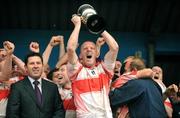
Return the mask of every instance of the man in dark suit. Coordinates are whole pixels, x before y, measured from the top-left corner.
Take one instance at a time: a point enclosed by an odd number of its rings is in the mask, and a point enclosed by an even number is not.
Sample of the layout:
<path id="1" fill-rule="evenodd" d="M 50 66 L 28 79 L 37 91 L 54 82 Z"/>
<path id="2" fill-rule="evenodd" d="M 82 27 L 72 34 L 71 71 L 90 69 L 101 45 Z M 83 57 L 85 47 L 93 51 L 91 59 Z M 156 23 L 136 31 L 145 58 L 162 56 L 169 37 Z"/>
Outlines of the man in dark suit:
<path id="1" fill-rule="evenodd" d="M 130 57 L 126 62 L 124 70 L 126 70 L 126 74 L 120 75 L 123 76 L 117 79 L 123 79 L 124 76 L 124 82 L 127 77 L 126 83 L 121 86 L 118 86 L 111 90 L 109 95 L 110 99 L 111 106 L 113 110 L 113 111 L 117 111 L 117 109 L 123 105 L 127 105 L 127 106 L 129 110 L 129 117 L 126 112 L 125 113 L 124 117 L 137 118 L 167 118 L 167 116 L 163 102 L 161 89 L 159 85 L 151 78 L 154 72 L 145 70 L 144 71 L 141 69 L 145 69 L 145 64 L 143 60 L 141 58 L 137 57 Z M 117 115 L 122 115 L 125 111 L 120 111 L 122 112 L 121 113 Z M 133 75 L 132 73 L 137 73 L 132 76 Z M 131 73 L 131 74 L 128 75 L 128 73 Z"/>
<path id="2" fill-rule="evenodd" d="M 65 113 L 61 98 L 60 97 L 57 86 L 54 84 L 41 78 L 41 77 L 43 70 L 43 61 L 42 56 L 38 53 L 30 53 L 25 59 L 25 66 L 27 73 L 28 76 L 23 80 L 16 83 L 11 86 L 11 89 L 9 98 L 7 106 L 6 115 L 7 118 L 57 118 L 64 118 Z M 34 84 L 34 82 L 38 83 L 38 85 Z"/>

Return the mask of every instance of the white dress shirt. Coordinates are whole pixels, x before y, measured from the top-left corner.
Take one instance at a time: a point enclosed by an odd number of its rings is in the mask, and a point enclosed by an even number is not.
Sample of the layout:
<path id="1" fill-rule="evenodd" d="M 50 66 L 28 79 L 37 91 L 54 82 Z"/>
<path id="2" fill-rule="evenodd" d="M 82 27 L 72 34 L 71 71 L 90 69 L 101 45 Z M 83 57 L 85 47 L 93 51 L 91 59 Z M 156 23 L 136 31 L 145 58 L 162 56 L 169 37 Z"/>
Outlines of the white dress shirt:
<path id="1" fill-rule="evenodd" d="M 39 81 L 38 88 L 39 88 L 41 93 L 42 93 L 42 79 L 40 78 L 36 80 Z M 34 89 L 35 89 L 35 85 L 33 83 L 35 80 L 32 78 L 28 76 L 28 78 L 30 81 L 33 88 Z"/>

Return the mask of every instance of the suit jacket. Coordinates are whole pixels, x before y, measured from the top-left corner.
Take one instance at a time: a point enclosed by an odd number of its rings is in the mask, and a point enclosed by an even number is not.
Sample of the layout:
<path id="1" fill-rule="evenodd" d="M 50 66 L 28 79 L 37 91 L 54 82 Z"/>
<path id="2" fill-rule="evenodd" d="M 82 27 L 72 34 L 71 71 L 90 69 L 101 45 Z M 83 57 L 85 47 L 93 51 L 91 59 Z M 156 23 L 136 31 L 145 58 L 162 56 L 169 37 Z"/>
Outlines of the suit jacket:
<path id="1" fill-rule="evenodd" d="M 127 105 L 129 109 L 129 112 L 130 118 L 167 118 L 167 116 L 163 102 L 161 92 L 159 89 L 159 87 L 156 82 L 155 82 L 150 78 L 140 78 L 142 79 L 138 79 L 130 80 L 125 84 L 122 86 L 111 91 L 109 95 L 110 95 L 110 100 L 112 108 L 117 109 L 115 108 L 119 108 L 122 105 Z"/>
<path id="2" fill-rule="evenodd" d="M 43 102 L 42 106 L 38 106 L 37 102 L 36 101 L 36 96 L 33 88 L 31 84 L 29 79 L 26 77 L 25 79 L 16 83 L 11 86 L 10 95 L 8 101 L 6 112 L 6 117 L 9 118 L 63 118 L 65 117 L 65 113 L 62 101 L 60 96 L 58 90 L 57 86 L 55 84 L 43 79 L 42 80 L 42 94 Z"/>

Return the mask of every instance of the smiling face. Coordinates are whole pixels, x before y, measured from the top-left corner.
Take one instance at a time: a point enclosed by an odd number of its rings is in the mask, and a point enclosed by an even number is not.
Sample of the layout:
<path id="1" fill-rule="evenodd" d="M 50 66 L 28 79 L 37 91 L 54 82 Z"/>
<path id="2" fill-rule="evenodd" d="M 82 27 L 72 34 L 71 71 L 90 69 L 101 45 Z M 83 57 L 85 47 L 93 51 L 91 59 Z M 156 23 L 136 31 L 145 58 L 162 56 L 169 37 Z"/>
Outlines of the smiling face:
<path id="1" fill-rule="evenodd" d="M 66 65 L 63 65 L 59 68 L 60 69 L 54 72 L 53 73 L 53 77 L 52 78 L 53 82 L 59 85 L 64 85 L 67 81 L 68 83 L 69 78 L 68 80 L 67 69 Z"/>
<path id="2" fill-rule="evenodd" d="M 95 65 L 97 56 L 97 51 L 96 46 L 93 42 L 87 41 L 83 43 L 81 47 L 81 50 L 80 57 L 82 60 L 82 62 L 84 66 L 93 67 Z"/>
<path id="3" fill-rule="evenodd" d="M 41 77 L 43 70 L 43 63 L 40 57 L 36 56 L 32 56 L 27 59 L 27 64 L 25 66 L 27 72 L 29 76 L 33 78 L 34 79 L 39 79 Z"/>

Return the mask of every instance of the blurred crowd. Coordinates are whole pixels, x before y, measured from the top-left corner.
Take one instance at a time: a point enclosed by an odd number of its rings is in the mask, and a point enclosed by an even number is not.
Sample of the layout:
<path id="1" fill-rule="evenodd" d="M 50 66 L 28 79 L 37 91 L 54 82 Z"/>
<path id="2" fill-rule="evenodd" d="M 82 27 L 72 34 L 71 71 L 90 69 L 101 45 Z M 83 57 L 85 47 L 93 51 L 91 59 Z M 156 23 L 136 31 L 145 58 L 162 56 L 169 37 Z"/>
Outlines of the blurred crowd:
<path id="1" fill-rule="evenodd" d="M 59 118 L 125 118 L 131 117 L 144 118 L 180 118 L 180 82 L 167 86 L 163 82 L 163 71 L 161 67 L 157 66 L 150 68 L 146 67 L 145 61 L 140 57 L 131 55 L 123 61 L 118 60 L 117 57 L 120 45 L 116 41 L 106 30 L 101 33 L 101 37 L 99 37 L 95 43 L 89 40 L 85 41 L 80 47 L 78 44 L 78 39 L 81 27 L 81 18 L 74 14 L 71 20 L 74 25 L 74 28 L 65 47 L 63 35 L 53 36 L 42 54 L 40 54 L 40 44 L 37 42 L 31 42 L 29 45 L 29 55 L 24 55 L 25 59 L 21 59 L 14 55 L 15 45 L 13 42 L 7 41 L 3 41 L 3 46 L 0 50 L 0 118 L 14 118 L 18 117 L 31 118 L 50 118 L 54 117 Z M 54 67 L 49 67 L 49 59 L 52 51 L 55 46 L 59 46 L 59 54 L 58 61 Z M 37 88 L 33 83 L 34 80 L 39 81 L 40 84 L 38 85 L 41 96 L 40 103 L 39 105 L 39 98 L 35 99 L 38 95 L 33 91 Z M 109 50 L 102 59 L 101 48 L 104 45 L 108 45 Z M 77 48 L 80 48 L 80 54 L 75 53 Z"/>

